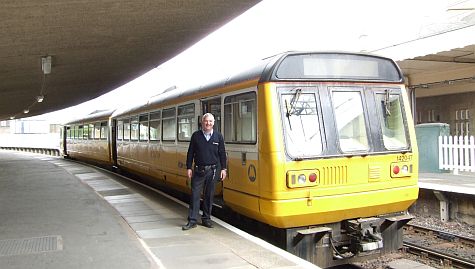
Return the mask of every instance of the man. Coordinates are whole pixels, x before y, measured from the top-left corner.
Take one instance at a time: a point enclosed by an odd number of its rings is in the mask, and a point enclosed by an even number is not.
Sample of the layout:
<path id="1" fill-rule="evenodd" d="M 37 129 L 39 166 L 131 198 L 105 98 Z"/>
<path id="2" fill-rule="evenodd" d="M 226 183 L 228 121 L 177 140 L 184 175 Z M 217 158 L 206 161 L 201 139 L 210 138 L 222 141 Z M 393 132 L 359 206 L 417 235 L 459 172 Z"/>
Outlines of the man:
<path id="1" fill-rule="evenodd" d="M 211 219 L 211 215 L 214 193 L 216 173 L 220 173 L 220 179 L 223 180 L 226 178 L 226 157 L 224 141 L 222 134 L 213 130 L 214 122 L 214 116 L 210 113 L 205 113 L 202 118 L 201 125 L 202 129 L 195 132 L 192 135 L 187 154 L 187 159 L 186 163 L 187 169 L 187 175 L 191 182 L 191 187 L 192 191 L 190 199 L 188 221 L 186 225 L 182 226 L 182 230 L 188 230 L 196 227 L 199 213 L 201 191 L 204 185 L 204 191 L 202 225 L 209 228 L 214 228 Z M 216 170 L 220 164 L 221 171 Z M 192 170 L 193 160 L 194 162 L 194 169 Z"/>

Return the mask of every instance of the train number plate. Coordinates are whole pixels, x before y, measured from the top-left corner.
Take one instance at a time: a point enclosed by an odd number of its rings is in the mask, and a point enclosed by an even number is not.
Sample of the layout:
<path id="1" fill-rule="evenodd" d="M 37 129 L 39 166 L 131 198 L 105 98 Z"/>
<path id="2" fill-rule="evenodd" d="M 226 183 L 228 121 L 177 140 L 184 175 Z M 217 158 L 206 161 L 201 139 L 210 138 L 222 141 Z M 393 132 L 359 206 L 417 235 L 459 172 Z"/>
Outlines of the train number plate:
<path id="1" fill-rule="evenodd" d="M 413 160 L 412 159 L 412 155 L 398 155 L 397 157 L 397 161 L 404 162 Z"/>

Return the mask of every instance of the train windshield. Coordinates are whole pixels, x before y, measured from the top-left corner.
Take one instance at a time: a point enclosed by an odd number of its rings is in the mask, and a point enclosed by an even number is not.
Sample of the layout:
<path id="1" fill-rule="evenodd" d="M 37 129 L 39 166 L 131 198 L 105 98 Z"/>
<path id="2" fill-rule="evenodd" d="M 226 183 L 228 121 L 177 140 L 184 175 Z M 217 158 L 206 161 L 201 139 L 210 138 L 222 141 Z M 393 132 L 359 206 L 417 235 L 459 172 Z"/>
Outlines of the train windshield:
<path id="1" fill-rule="evenodd" d="M 306 54 L 290 55 L 283 59 L 278 68 L 275 74 L 278 79 L 307 79 L 330 80 L 372 81 L 377 81 L 400 82 L 402 78 L 400 73 L 394 62 L 388 59 L 372 56 L 355 54 L 335 53 L 315 53 L 313 54 Z"/>
<path id="2" fill-rule="evenodd" d="M 292 158 L 305 158 L 320 155 L 323 149 L 322 143 L 322 139 L 320 131 L 319 116 L 317 110 L 317 105 L 315 93 L 303 93 L 300 88 L 297 88 L 288 93 L 282 94 L 281 98 L 284 108 L 285 120 L 284 118 L 285 136 L 287 152 Z"/>
<path id="3" fill-rule="evenodd" d="M 382 128 L 383 140 L 385 148 L 390 150 L 403 149 L 408 148 L 408 145 L 406 133 L 406 129 L 404 123 L 402 106 L 401 95 L 396 93 L 392 93 L 388 90 L 386 90 L 385 93 L 380 93 L 376 94 L 376 101 L 378 105 L 379 109 L 377 109 L 379 115 L 381 128 Z"/>

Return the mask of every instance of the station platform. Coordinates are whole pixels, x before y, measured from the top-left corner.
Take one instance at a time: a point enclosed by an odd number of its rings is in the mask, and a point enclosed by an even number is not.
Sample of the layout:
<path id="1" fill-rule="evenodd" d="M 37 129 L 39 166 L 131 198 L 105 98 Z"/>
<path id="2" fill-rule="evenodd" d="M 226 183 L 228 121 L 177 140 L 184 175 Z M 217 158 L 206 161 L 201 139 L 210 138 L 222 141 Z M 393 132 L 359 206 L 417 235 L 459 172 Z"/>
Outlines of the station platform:
<path id="1" fill-rule="evenodd" d="M 419 173 L 419 187 L 423 189 L 435 190 L 439 191 L 472 195 L 475 195 L 475 173 L 465 173 L 456 175 L 446 172 L 448 173 Z"/>
<path id="2" fill-rule="evenodd" d="M 319 268 L 314 265 L 268 243 L 256 238 L 214 218 L 215 227 L 211 229 L 202 226 L 183 232 L 180 227 L 186 222 L 187 205 L 166 196 L 127 183 L 120 177 L 97 168 L 56 157 L 29 153 L 0 150 L 0 247 L 0 268 L 192 268 L 196 269 L 203 268 Z"/>

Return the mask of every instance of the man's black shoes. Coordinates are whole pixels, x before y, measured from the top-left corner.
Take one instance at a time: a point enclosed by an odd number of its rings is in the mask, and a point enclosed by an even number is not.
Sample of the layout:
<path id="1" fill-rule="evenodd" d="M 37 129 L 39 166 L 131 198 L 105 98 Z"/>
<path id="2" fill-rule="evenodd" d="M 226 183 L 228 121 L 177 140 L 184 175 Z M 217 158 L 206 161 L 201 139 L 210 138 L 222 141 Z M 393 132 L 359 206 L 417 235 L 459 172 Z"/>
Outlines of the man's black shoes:
<path id="1" fill-rule="evenodd" d="M 182 230 L 185 230 L 183 231 L 187 230 L 197 227 L 197 224 L 195 223 L 188 222 L 186 225 L 182 226 Z"/>
<path id="2" fill-rule="evenodd" d="M 213 228 L 213 223 L 209 220 L 203 220 L 202 223 L 202 225 L 208 228 Z"/>

